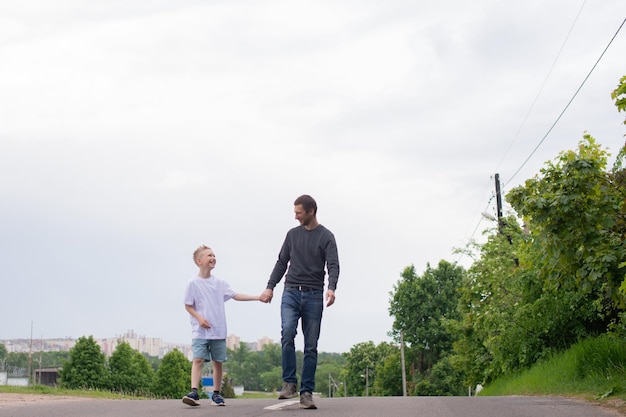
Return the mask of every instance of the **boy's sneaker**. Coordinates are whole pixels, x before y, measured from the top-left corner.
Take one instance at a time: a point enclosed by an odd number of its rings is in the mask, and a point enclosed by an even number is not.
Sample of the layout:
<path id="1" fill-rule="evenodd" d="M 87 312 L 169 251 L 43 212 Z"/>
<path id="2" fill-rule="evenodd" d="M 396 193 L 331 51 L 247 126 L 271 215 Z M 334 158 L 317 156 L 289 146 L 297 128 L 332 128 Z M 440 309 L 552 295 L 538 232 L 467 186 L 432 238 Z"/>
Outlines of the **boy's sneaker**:
<path id="1" fill-rule="evenodd" d="M 317 409 L 317 408 L 313 401 L 312 394 L 309 392 L 303 392 L 300 396 L 300 408 L 307 409 Z"/>
<path id="2" fill-rule="evenodd" d="M 284 383 L 282 388 L 279 392 L 279 396 L 278 399 L 287 399 L 296 397 L 298 394 L 296 387 L 296 385 L 292 383 Z"/>
<path id="3" fill-rule="evenodd" d="M 225 402 L 223 397 L 219 394 L 214 393 L 212 396 L 212 400 L 215 406 L 225 406 Z"/>
<path id="4" fill-rule="evenodd" d="M 189 394 L 185 395 L 182 400 L 185 404 L 192 406 L 198 406 L 200 405 L 198 392 L 194 390 L 192 390 Z"/>

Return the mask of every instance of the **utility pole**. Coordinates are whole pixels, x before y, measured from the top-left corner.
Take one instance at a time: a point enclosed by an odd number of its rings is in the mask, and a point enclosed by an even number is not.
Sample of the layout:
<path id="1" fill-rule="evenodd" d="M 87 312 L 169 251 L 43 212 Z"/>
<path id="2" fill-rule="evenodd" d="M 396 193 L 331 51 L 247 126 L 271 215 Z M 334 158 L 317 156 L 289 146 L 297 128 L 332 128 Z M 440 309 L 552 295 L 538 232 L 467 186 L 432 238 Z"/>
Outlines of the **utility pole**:
<path id="1" fill-rule="evenodd" d="M 401 368 L 403 392 L 403 396 L 407 397 L 406 378 L 405 360 L 404 349 L 403 333 L 401 330 L 400 334 L 401 364 Z"/>
<path id="2" fill-rule="evenodd" d="M 500 180 L 499 175 L 497 172 L 495 175 L 496 201 L 497 205 L 497 214 L 498 228 L 500 233 L 504 232 L 503 231 L 502 218 L 503 215 L 502 210 L 502 200 L 501 195 Z"/>
<path id="3" fill-rule="evenodd" d="M 495 176 L 496 199 L 497 205 L 497 213 L 498 229 L 501 236 L 504 232 L 504 223 L 502 209 L 502 202 L 499 173 L 496 173 Z M 511 235 L 506 235 L 507 239 L 510 244 L 513 244 Z M 519 266 L 519 258 L 514 258 L 515 265 Z"/>
<path id="4" fill-rule="evenodd" d="M 29 346 L 28 367 L 27 374 L 28 372 L 28 376 L 29 386 L 31 383 L 33 378 L 32 377 L 31 371 L 32 367 L 32 354 L 33 334 L 33 322 L 31 319 L 31 330 Z"/>

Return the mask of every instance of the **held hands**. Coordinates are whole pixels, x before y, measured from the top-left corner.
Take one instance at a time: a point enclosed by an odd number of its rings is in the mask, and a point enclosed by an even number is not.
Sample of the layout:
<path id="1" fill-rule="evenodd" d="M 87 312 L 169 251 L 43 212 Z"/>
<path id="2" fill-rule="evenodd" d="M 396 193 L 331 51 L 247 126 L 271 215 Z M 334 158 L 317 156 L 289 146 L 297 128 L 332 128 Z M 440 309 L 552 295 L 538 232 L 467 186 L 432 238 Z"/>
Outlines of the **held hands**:
<path id="1" fill-rule="evenodd" d="M 259 298 L 261 302 L 266 303 L 271 303 L 273 296 L 273 290 L 269 289 L 265 289 L 261 294 Z"/>
<path id="2" fill-rule="evenodd" d="M 264 303 L 271 303 L 273 296 L 273 290 L 269 289 L 265 289 L 261 294 L 259 298 L 260 301 Z M 328 307 L 334 304 L 335 300 L 335 294 L 334 290 L 327 290 L 325 297 L 327 302 L 326 306 Z"/>

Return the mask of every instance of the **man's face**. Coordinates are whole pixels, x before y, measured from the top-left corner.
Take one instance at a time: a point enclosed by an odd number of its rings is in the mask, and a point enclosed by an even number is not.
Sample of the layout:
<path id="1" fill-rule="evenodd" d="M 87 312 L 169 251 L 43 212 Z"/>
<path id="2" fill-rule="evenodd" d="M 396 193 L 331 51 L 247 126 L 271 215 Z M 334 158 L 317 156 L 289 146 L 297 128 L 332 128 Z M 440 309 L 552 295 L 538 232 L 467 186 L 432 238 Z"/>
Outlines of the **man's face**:
<path id="1" fill-rule="evenodd" d="M 307 213 L 301 204 L 294 206 L 295 219 L 299 221 L 302 226 L 308 226 L 311 222 L 311 221 L 314 217 L 313 210 L 311 210 Z"/>

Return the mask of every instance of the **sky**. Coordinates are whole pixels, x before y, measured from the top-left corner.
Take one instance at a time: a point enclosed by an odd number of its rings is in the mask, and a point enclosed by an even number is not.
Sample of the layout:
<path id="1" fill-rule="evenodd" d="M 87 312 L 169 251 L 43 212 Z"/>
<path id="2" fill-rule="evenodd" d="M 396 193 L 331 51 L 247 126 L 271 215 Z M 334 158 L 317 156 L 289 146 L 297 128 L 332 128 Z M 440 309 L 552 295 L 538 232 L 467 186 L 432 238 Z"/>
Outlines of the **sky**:
<path id="1" fill-rule="evenodd" d="M 624 113 L 618 113 L 610 95 L 626 72 L 626 29 L 619 30 L 626 16 L 623 0 L 550 1 L 452 0 L 425 2 L 410 0 L 367 1 L 221 1 L 5 0 L 0 5 L 0 338 L 116 337 L 130 330 L 171 343 L 190 343 L 191 329 L 183 303 L 184 285 L 198 272 L 191 255 L 201 243 L 213 248 L 218 259 L 214 275 L 227 280 L 236 292 L 259 295 L 264 289 L 287 231 L 296 225 L 292 202 L 301 194 L 311 194 L 318 202 L 318 220 L 335 234 L 342 266 L 334 305 L 324 311 L 319 351 L 346 352 L 361 342 L 391 342 L 390 295 L 406 266 L 414 265 L 418 275 L 443 260 L 469 268 L 472 258 L 454 252 L 494 226 L 481 212 L 495 214 L 495 173 L 499 174 L 503 195 L 536 174 L 562 151 L 575 149 L 586 131 L 614 155 L 624 143 Z M 227 301 L 228 332 L 250 343 L 265 336 L 280 342 L 280 282 L 272 303 Z"/>

